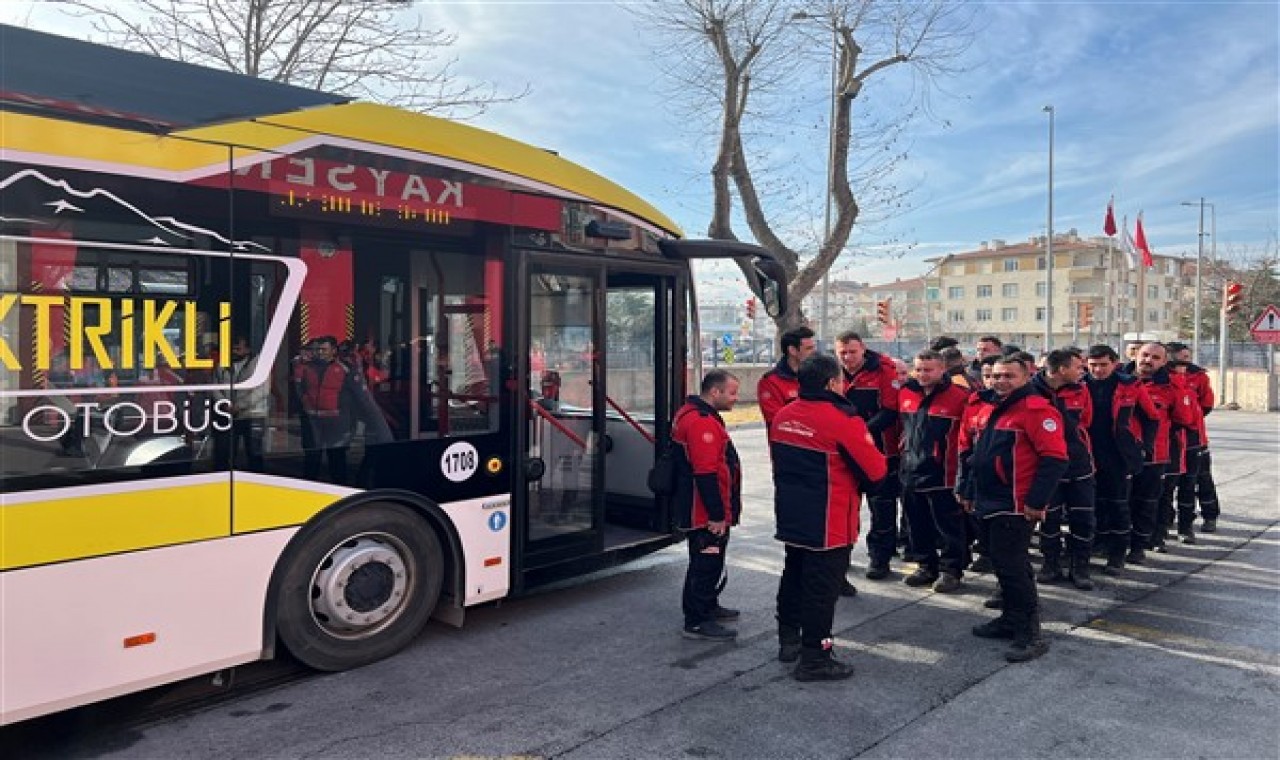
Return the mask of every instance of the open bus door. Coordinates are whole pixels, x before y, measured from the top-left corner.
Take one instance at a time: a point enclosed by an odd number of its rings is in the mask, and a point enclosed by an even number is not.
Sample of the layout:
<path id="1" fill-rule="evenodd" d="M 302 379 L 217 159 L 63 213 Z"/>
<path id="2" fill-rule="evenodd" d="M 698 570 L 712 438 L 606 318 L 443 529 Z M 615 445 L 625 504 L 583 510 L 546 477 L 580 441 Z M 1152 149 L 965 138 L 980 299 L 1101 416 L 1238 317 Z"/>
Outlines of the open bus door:
<path id="1" fill-rule="evenodd" d="M 525 278 L 521 347 L 527 370 L 528 399 L 522 417 L 525 484 L 514 497 L 524 500 L 523 567 L 532 569 L 645 547 L 672 539 L 669 506 L 647 489 L 646 474 L 653 464 L 656 438 L 664 433 L 683 389 L 684 361 L 673 361 L 674 347 L 683 345 L 683 335 L 676 335 L 679 294 L 684 287 L 683 268 L 660 262 L 611 262 L 585 266 L 581 261 L 530 253 Z"/>

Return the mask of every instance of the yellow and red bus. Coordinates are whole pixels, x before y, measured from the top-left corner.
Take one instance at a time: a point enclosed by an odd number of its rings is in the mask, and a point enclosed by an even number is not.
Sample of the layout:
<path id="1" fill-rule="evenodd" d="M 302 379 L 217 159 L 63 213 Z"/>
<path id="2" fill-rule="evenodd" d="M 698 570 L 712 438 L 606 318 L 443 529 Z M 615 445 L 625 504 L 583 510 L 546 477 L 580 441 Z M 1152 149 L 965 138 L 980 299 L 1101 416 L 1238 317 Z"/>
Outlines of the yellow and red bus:
<path id="1" fill-rule="evenodd" d="M 691 258 L 738 259 L 770 312 L 785 307 L 781 268 L 762 249 L 742 243 L 682 240 L 673 221 L 626 189 L 547 151 L 472 127 L 387 107 L 3 26 L 6 64 L 0 75 L 0 687 L 2 724 L 273 656 L 280 645 L 313 669 L 340 670 L 371 662 L 404 648 L 433 616 L 460 625 L 466 608 L 514 595 L 548 580 L 641 556 L 678 540 L 667 504 L 648 490 L 644 477 L 698 358 L 688 356 L 688 334 L 697 335 Z"/>

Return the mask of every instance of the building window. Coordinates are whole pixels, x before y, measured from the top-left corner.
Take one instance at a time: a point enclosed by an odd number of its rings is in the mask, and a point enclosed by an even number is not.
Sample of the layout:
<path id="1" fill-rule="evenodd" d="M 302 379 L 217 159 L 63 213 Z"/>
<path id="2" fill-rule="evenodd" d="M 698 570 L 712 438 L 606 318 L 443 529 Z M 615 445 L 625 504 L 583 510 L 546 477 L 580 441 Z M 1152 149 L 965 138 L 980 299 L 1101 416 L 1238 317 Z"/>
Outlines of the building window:
<path id="1" fill-rule="evenodd" d="M 948 298 L 954 300 L 964 298 L 964 290 L 963 286 L 952 286 L 948 288 Z"/>
<path id="2" fill-rule="evenodd" d="M 1006 298 L 1017 298 L 1019 294 L 1018 283 L 1002 283 L 1002 296 Z"/>
<path id="3" fill-rule="evenodd" d="M 926 299 L 929 301 L 938 301 L 940 298 L 940 288 L 931 286 L 926 289 Z"/>
<path id="4" fill-rule="evenodd" d="M 1147 285 L 1147 297 L 1154 300 L 1159 298 L 1159 285 Z"/>
<path id="5" fill-rule="evenodd" d="M 1045 307 L 1036 307 L 1035 314 L 1035 321 L 1040 322 L 1045 320 Z"/>
<path id="6" fill-rule="evenodd" d="M 1002 321 L 1007 322 L 1017 321 L 1017 307 L 1008 307 L 1002 309 Z"/>
<path id="7" fill-rule="evenodd" d="M 1047 291 L 1047 287 L 1045 282 L 1037 282 L 1035 289 L 1035 295 L 1038 297 L 1044 297 Z"/>
<path id="8" fill-rule="evenodd" d="M 1147 321 L 1153 323 L 1159 321 L 1159 311 L 1156 309 L 1149 309 L 1147 315 Z"/>
<path id="9" fill-rule="evenodd" d="M 992 295 L 992 286 L 988 285 L 977 285 L 977 298 L 990 298 Z"/>
<path id="10" fill-rule="evenodd" d="M 1015 258 L 1008 258 L 1003 260 L 1003 271 L 1010 272 L 1018 271 L 1018 260 Z"/>
<path id="11" fill-rule="evenodd" d="M 951 323 L 962 323 L 964 320 L 964 314 L 963 310 L 949 310 L 947 313 L 947 320 Z"/>
<path id="12" fill-rule="evenodd" d="M 1042 256 L 1037 258 L 1037 269 L 1042 271 L 1046 269 L 1046 258 Z"/>
<path id="13" fill-rule="evenodd" d="M 981 322 L 989 322 L 992 318 L 992 309 L 978 309 L 976 312 L 976 321 Z"/>

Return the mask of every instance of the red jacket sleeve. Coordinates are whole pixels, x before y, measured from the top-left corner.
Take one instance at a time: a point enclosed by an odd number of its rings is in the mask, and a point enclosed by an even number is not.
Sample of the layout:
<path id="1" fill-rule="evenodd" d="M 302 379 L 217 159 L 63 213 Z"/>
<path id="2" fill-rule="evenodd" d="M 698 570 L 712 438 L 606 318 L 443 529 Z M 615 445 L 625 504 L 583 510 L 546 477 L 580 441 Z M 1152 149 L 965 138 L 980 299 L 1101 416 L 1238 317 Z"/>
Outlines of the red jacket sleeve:
<path id="1" fill-rule="evenodd" d="M 849 417 L 849 423 L 843 430 L 838 443 L 846 455 L 855 463 L 867 482 L 858 484 L 864 492 L 870 484 L 881 480 L 887 475 L 887 459 L 878 449 L 864 421 L 857 417 Z"/>
<path id="2" fill-rule="evenodd" d="M 772 424 L 773 419 L 781 408 L 787 403 L 787 399 L 774 382 L 771 374 L 765 374 L 757 384 L 757 398 L 767 430 Z"/>

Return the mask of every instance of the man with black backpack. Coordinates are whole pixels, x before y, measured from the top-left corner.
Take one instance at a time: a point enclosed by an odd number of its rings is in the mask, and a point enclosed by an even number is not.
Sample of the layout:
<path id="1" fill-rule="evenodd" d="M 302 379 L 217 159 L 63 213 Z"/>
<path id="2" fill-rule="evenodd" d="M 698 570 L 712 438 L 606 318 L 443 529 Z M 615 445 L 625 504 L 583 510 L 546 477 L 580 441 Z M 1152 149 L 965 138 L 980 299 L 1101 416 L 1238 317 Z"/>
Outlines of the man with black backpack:
<path id="1" fill-rule="evenodd" d="M 738 632 L 721 624 L 739 618 L 739 612 L 719 605 L 730 526 L 737 524 L 741 509 L 741 467 L 739 458 L 720 413 L 732 409 L 737 400 L 739 380 L 726 370 L 712 370 L 702 379 L 699 396 L 689 396 L 673 420 L 671 435 L 676 474 L 673 505 L 678 527 L 685 532 L 690 559 L 683 589 L 682 602 L 684 618 L 683 636 L 692 639 L 725 642 L 735 639 Z"/>

